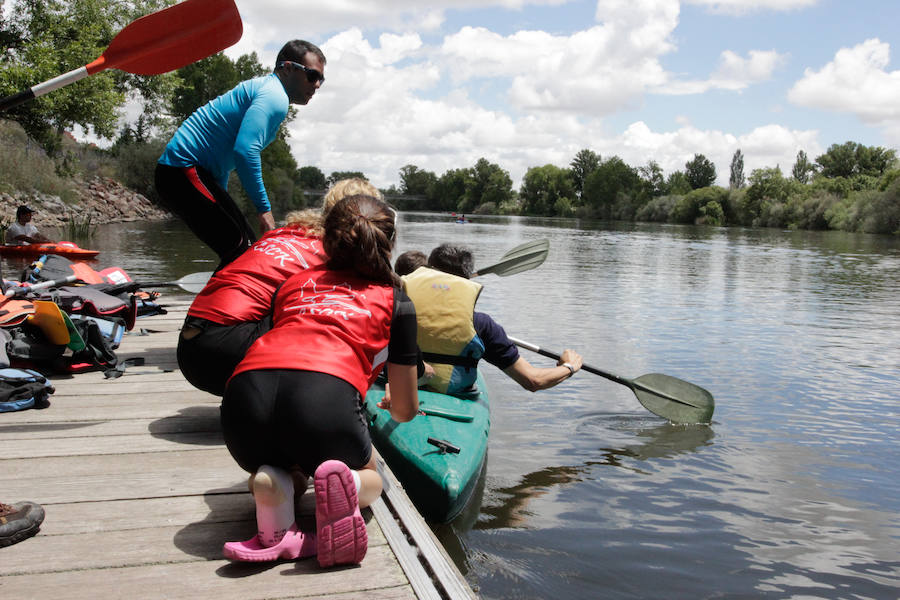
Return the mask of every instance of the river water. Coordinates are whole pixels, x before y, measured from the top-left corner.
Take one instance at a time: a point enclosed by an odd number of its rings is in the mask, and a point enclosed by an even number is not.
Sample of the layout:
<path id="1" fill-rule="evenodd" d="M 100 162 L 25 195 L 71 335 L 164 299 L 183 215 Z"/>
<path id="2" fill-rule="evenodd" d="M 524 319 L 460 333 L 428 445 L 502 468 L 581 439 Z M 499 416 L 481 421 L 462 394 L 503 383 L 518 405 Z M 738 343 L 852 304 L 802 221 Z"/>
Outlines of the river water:
<path id="1" fill-rule="evenodd" d="M 668 373 L 709 389 L 718 403 L 710 426 L 674 426 L 646 411 L 627 388 L 583 371 L 554 389 L 530 394 L 491 366 L 484 367 L 493 406 L 489 459 L 478 500 L 457 521 L 434 529 L 473 586 L 486 598 L 900 598 L 900 278 L 900 238 L 840 233 L 612 224 L 511 217 L 473 217 L 469 224 L 456 224 L 447 216 L 403 213 L 397 250 L 429 249 L 444 240 L 469 245 L 483 267 L 522 242 L 548 237 L 552 251 L 541 268 L 509 277 L 484 276 L 479 309 L 491 314 L 512 335 L 555 351 L 571 346 L 591 365 L 631 378 L 649 372 Z M 178 222 L 102 226 L 90 245 L 102 249 L 99 266 L 122 266 L 136 278 L 169 280 L 215 267 L 212 257 Z M 554 361 L 526 353 L 533 365 L 550 366 Z M 6 276 L 20 265 L 4 260 Z"/>

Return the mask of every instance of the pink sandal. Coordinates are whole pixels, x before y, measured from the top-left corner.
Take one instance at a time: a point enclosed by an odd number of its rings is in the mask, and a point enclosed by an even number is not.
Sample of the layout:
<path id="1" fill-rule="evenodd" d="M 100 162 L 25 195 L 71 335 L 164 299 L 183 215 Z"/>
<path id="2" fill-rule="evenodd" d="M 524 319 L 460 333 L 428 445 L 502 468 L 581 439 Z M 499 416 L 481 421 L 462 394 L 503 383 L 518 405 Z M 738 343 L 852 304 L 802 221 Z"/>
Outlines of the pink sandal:
<path id="1" fill-rule="evenodd" d="M 268 547 L 261 545 L 257 536 L 242 542 L 228 542 L 224 544 L 223 553 L 226 558 L 237 561 L 252 562 L 263 562 L 281 559 L 287 559 L 291 560 L 308 557 L 316 554 L 316 542 L 314 536 L 297 530 L 295 523 L 288 530 L 278 544 Z"/>
<path id="2" fill-rule="evenodd" d="M 330 460 L 323 463 L 316 469 L 314 483 L 316 506 L 318 561 L 321 567 L 326 567 L 343 564 L 359 564 L 363 559 L 367 550 L 367 532 L 365 523 L 360 513 L 356 488 L 350 469 L 342 461 Z"/>

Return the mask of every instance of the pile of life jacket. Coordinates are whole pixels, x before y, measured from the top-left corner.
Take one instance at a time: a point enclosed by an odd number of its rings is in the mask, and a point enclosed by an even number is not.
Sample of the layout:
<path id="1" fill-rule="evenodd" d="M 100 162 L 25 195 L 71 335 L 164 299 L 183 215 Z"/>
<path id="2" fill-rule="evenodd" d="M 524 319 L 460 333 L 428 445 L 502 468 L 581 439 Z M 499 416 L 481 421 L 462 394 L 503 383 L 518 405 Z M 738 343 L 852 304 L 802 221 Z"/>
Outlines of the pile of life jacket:
<path id="1" fill-rule="evenodd" d="M 0 368 L 9 367 L 29 370 L 40 374 L 59 373 L 74 373 L 93 370 L 113 371 L 120 362 L 115 352 L 125 332 L 134 328 L 137 317 L 166 313 L 155 301 L 158 294 L 145 292 L 122 269 L 113 268 L 98 272 L 85 263 L 50 254 L 37 260 L 22 272 L 21 282 L 2 280 L 2 294 L 0 298 Z M 3 395 L 0 387 L 0 402 Z"/>

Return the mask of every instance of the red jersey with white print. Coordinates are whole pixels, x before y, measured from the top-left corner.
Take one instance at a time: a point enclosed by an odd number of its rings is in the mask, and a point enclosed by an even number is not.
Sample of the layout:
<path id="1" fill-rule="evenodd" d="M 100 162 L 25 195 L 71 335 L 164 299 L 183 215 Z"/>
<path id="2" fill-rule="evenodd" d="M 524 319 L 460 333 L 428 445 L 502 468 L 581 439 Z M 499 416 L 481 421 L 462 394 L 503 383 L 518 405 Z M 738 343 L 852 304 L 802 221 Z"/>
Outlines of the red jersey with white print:
<path id="1" fill-rule="evenodd" d="M 273 295 L 280 285 L 293 274 L 323 264 L 327 259 L 323 249 L 321 240 L 308 234 L 304 229 L 285 227 L 268 232 L 235 260 L 214 274 L 202 291 L 198 294 L 188 311 L 188 315 L 227 325 L 250 321 L 258 321 L 271 311 Z"/>
<path id="2" fill-rule="evenodd" d="M 264 369 L 290 369 L 312 371 L 330 374 L 351 383 L 363 397 L 387 359 L 395 289 L 389 284 L 378 284 L 362 279 L 348 271 L 333 271 L 320 267 L 292 276 L 279 290 L 276 298 L 273 328 L 254 342 L 234 373 Z"/>

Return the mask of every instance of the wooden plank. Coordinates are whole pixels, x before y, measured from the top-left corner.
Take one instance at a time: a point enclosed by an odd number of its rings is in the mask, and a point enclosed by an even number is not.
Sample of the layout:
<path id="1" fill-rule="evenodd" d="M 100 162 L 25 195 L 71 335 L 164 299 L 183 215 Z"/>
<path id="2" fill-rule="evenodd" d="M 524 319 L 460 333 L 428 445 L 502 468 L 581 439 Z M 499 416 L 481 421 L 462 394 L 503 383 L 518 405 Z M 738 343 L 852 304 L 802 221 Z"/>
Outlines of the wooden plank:
<path id="1" fill-rule="evenodd" d="M 152 452 L 165 452 L 177 450 L 199 450 L 224 444 L 221 431 L 206 432 L 172 433 L 161 435 L 149 435 L 145 432 L 138 434 L 96 437 L 74 437 L 56 438 L 54 444 L 48 444 L 46 439 L 22 440 L 12 440 L 0 439 L 0 455 L 7 459 L 42 457 L 113 455 L 122 455 Z"/>
<path id="2" fill-rule="evenodd" d="M 384 483 L 383 499 L 410 538 L 414 540 L 423 561 L 430 569 L 437 584 L 448 597 L 454 599 L 475 599 L 474 593 L 422 517 L 416 510 L 400 484 L 381 457 L 377 454 L 377 467 L 382 476 Z M 409 577 L 417 596 L 425 596 L 427 592 L 426 583 L 419 578 Z M 402 541 L 400 540 L 391 544 L 396 553 L 402 546 Z M 390 536 L 390 529 L 385 525 L 385 533 Z M 385 523 L 385 518 L 381 518 L 381 522 Z M 392 535 L 389 540 L 394 540 Z"/>
<path id="3" fill-rule="evenodd" d="M 26 544 L 16 544 L 3 550 L 3 559 L 0 563 L 0 576 L 130 567 L 161 563 L 193 562 L 199 559 L 210 561 L 223 559 L 222 546 L 227 541 L 248 539 L 257 533 L 253 508 L 244 521 L 195 522 L 180 526 L 157 526 L 141 529 L 129 529 L 79 533 L 75 535 L 37 535 Z M 369 552 L 387 544 L 378 527 L 371 527 L 369 531 Z M 314 519 L 310 519 L 303 530 L 315 531 Z M 368 519 L 372 521 L 372 513 L 367 510 Z M 57 518 L 66 518 L 64 512 Z"/>
<path id="4" fill-rule="evenodd" d="M 236 464 L 224 448 L 218 447 L 212 449 L 182 450 L 170 452 L 119 455 L 77 456 L 0 460 L 0 487 L 5 497 L 29 499 L 44 504 L 84 501 L 98 502 L 134 498 L 152 498 L 200 494 L 224 493 L 246 489 L 247 474 Z"/>
<path id="5" fill-rule="evenodd" d="M 400 568 L 386 544 L 370 549 L 362 565 L 356 567 L 320 569 L 315 559 L 274 563 L 230 563 L 222 559 L 217 560 L 197 558 L 189 562 L 167 563 L 161 561 L 146 565 L 84 570 L 75 570 L 4 576 L 0 582 L 4 598 L 64 598 L 68 600 L 94 600 L 98 598 L 149 599 L 189 598 L 193 600 L 250 600 L 268 598 L 334 598 L 343 595 L 350 598 L 409 598 L 414 597 Z M 130 545 L 141 545 L 140 539 L 131 539 Z M 49 562 L 44 558 L 39 562 Z"/>
<path id="6" fill-rule="evenodd" d="M 0 444 L 22 440 L 63 439 L 77 437 L 93 437 L 147 434 L 163 437 L 173 434 L 188 433 L 213 432 L 221 431 L 219 409 L 217 405 L 191 407 L 184 409 L 177 414 L 154 419 L 125 419 L 86 421 L 75 423 L 68 421 L 41 421 L 0 424 Z M 171 441 L 179 443 L 178 438 L 172 436 Z M 8 456 L 1 451 L 0 456 Z M 36 456 L 43 454 L 30 454 Z"/>
<path id="7" fill-rule="evenodd" d="M 33 410 L 5 413 L 0 423 L 7 424 L 36 423 L 71 423 L 74 427 L 83 422 L 91 423 L 105 421 L 135 419 L 162 419 L 183 414 L 188 415 L 199 406 L 209 406 L 217 411 L 221 399 L 202 393 L 199 397 L 195 395 L 168 394 L 163 398 L 142 402 L 124 403 L 121 399 L 114 404 L 110 401 L 105 404 L 96 398 L 78 398 L 70 402 L 51 398 L 51 407 L 43 411 Z M 42 418 L 39 415 L 52 410 L 52 417 Z M 207 403 L 199 405 L 198 400 L 208 399 Z M 113 399 L 115 396 L 105 396 L 101 398 Z M 0 424 L 0 433 L 5 425 Z"/>

